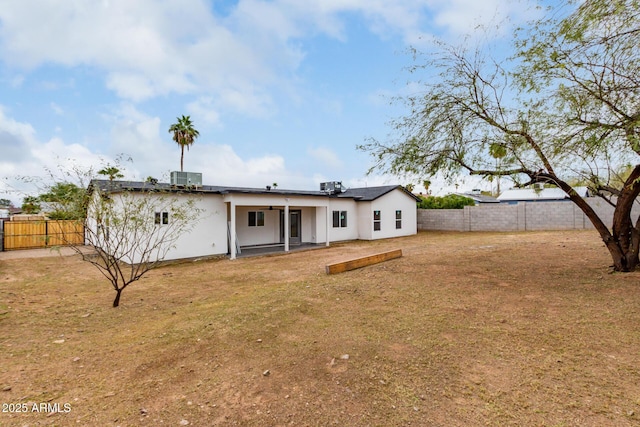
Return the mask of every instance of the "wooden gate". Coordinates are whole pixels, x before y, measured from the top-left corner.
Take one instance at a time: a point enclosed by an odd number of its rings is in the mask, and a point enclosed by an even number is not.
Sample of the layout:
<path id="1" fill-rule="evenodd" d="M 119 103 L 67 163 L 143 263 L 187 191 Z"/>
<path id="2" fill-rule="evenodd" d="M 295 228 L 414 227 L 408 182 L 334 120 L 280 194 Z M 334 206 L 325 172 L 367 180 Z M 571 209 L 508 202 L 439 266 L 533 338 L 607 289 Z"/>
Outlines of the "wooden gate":
<path id="1" fill-rule="evenodd" d="M 79 244 L 84 244 L 84 228 L 82 223 L 78 221 L 68 220 L 40 220 L 38 221 L 4 221 L 4 227 L 3 246 L 6 251 L 10 250 L 39 248 Z"/>

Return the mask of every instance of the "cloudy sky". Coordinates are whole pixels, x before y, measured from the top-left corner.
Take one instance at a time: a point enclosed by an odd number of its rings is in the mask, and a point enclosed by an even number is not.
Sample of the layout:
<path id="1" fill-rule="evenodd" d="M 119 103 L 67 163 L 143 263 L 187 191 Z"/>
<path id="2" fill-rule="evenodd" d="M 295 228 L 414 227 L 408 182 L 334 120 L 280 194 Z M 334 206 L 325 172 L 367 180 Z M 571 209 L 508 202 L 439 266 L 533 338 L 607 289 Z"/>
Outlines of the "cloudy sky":
<path id="1" fill-rule="evenodd" d="M 112 164 L 118 154 L 133 160 L 125 163 L 128 179 L 145 179 L 148 175 L 168 181 L 169 171 L 180 169 L 180 150 L 167 130 L 180 114 L 190 115 L 200 136 L 185 157 L 185 171 L 202 172 L 204 184 L 260 187 L 275 182 L 282 188 L 316 189 L 320 181 L 341 180 L 347 187 L 407 182 L 392 176 L 365 176 L 371 163 L 368 155 L 355 149 L 369 137 L 383 139 L 391 131 L 386 122 L 403 111 L 389 103 L 389 97 L 407 91 L 407 78 L 402 69 L 412 61 L 406 50 L 409 46 L 424 47 L 435 36 L 455 43 L 479 25 L 500 25 L 499 37 L 510 38 L 512 27 L 532 17 L 532 0 L 200 0 L 0 0 L 0 196 L 20 203 L 26 187 L 14 177 L 42 175 L 45 168 Z M 462 189 L 475 184 L 461 180 Z"/>

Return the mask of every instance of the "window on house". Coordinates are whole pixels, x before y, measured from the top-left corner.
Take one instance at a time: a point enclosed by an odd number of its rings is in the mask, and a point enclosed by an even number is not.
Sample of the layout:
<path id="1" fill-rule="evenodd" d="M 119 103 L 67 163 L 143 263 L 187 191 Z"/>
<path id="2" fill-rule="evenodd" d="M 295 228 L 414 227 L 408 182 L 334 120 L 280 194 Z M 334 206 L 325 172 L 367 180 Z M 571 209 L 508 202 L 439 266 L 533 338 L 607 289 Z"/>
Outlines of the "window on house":
<path id="1" fill-rule="evenodd" d="M 396 229 L 401 229 L 402 227 L 402 211 L 400 210 L 396 210 Z"/>
<path id="2" fill-rule="evenodd" d="M 347 226 L 347 211 L 333 211 L 333 227 L 336 228 L 346 228 Z"/>
<path id="3" fill-rule="evenodd" d="M 372 213 L 374 213 L 374 221 L 373 223 L 374 227 L 374 231 L 378 231 L 381 230 L 381 211 L 377 210 L 376 210 Z"/>
<path id="4" fill-rule="evenodd" d="M 155 216 L 154 221 L 156 225 L 167 225 L 169 222 L 169 216 L 168 212 L 155 212 Z"/>
<path id="5" fill-rule="evenodd" d="M 252 212 L 248 212 L 248 226 L 252 227 L 257 226 L 264 226 L 264 212 L 260 211 L 250 211 Z"/>

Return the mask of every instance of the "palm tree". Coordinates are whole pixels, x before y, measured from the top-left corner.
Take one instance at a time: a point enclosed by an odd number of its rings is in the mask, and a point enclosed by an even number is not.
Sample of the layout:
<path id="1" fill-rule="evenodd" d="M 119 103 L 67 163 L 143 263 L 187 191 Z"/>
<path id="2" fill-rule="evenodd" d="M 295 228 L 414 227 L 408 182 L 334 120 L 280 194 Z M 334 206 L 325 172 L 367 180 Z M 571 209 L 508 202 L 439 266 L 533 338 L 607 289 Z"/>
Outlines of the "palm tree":
<path id="1" fill-rule="evenodd" d="M 118 168 L 114 166 L 107 164 L 107 166 L 106 166 L 97 172 L 98 174 L 108 176 L 110 181 L 112 181 L 117 178 L 123 178 L 124 176 Z"/>
<path id="2" fill-rule="evenodd" d="M 173 134 L 173 139 L 181 148 L 181 152 L 180 171 L 183 171 L 184 150 L 185 146 L 189 149 L 189 146 L 193 144 L 196 138 L 199 136 L 199 132 L 193 127 L 193 123 L 189 116 L 181 115 L 183 116 L 177 118 L 177 122 L 171 125 L 168 131 Z"/>

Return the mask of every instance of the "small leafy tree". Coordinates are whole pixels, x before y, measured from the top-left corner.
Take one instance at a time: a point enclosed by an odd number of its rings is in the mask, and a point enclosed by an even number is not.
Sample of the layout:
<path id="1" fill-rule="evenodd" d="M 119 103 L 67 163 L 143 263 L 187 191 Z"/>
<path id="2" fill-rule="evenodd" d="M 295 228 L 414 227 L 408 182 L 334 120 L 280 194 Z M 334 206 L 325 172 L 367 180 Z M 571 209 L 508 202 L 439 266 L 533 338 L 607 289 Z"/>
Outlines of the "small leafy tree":
<path id="1" fill-rule="evenodd" d="M 441 197 L 435 196 L 430 196 L 426 197 L 420 196 L 421 201 L 417 203 L 419 209 L 462 209 L 466 206 L 474 206 L 475 202 L 470 198 L 455 194 L 452 194 Z"/>
<path id="2" fill-rule="evenodd" d="M 75 220 L 84 218 L 86 206 L 86 190 L 70 182 L 57 182 L 45 193 L 41 194 L 37 199 L 48 204 L 53 210 L 47 214 L 50 219 L 66 220 Z"/>
<path id="3" fill-rule="evenodd" d="M 13 207 L 13 204 L 11 200 L 3 198 L 0 198 L 0 207 L 5 208 Z"/>
<path id="4" fill-rule="evenodd" d="M 25 196 L 21 208 L 23 213 L 28 214 L 35 214 L 41 211 L 40 199 L 36 196 Z"/>

